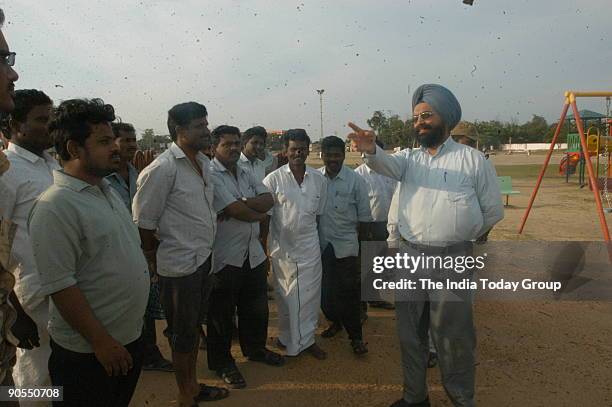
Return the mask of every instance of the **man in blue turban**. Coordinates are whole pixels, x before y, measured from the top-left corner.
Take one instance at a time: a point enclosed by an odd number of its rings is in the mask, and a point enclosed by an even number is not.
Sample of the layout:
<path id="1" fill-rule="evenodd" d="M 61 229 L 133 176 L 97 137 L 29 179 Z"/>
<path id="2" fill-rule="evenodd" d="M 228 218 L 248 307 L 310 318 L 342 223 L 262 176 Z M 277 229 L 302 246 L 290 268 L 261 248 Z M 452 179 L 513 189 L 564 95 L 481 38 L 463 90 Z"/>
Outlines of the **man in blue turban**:
<path id="1" fill-rule="evenodd" d="M 361 129 L 350 122 L 353 133 L 349 134 L 353 147 L 364 154 L 365 163 L 371 170 L 399 181 L 397 224 L 401 239 L 400 249 L 414 260 L 427 261 L 418 265 L 408 273 L 400 273 L 399 278 L 412 278 L 413 288 L 396 291 L 396 312 L 404 378 L 403 397 L 391 407 L 429 407 L 426 375 L 429 352 L 428 345 L 428 330 L 437 351 L 443 387 L 454 406 L 475 407 L 475 354 L 476 340 L 473 319 L 473 292 L 469 289 L 457 289 L 459 282 L 473 281 L 474 267 L 463 267 L 465 261 L 473 255 L 473 242 L 487 232 L 503 218 L 503 206 L 494 168 L 479 151 L 454 141 L 449 133 L 461 119 L 461 108 L 455 96 L 445 87 L 435 84 L 427 84 L 419 87 L 413 97 L 413 123 L 421 148 L 389 155 L 376 145 L 374 132 Z M 444 262 L 435 263 L 437 258 L 443 258 Z M 429 280 L 434 284 L 422 284 Z M 376 280 L 364 278 L 366 282 Z"/>

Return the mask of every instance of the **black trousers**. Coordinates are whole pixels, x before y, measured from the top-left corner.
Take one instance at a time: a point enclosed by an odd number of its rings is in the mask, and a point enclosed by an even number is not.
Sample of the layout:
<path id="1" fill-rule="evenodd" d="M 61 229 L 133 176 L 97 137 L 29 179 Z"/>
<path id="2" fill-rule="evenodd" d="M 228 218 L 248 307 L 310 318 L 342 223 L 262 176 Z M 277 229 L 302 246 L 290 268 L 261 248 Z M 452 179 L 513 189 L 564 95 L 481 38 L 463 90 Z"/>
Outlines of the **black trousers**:
<path id="1" fill-rule="evenodd" d="M 63 401 L 53 402 L 53 406 L 72 407 L 128 407 L 133 394 L 141 372 L 143 355 L 143 345 L 142 338 L 125 346 L 133 360 L 133 367 L 126 376 L 108 376 L 104 368 L 99 362 L 93 353 L 79 353 L 68 350 L 50 340 L 51 352 L 48 364 L 52 386 L 63 386 Z"/>
<path id="2" fill-rule="evenodd" d="M 213 286 L 209 301 L 209 306 L 207 326 L 207 352 L 209 369 L 216 370 L 233 366 L 235 362 L 231 354 L 231 345 L 234 326 L 233 318 L 237 310 L 239 341 L 243 355 L 248 356 L 253 355 L 265 349 L 267 334 L 269 314 L 267 292 L 267 261 L 251 269 L 248 258 L 242 267 L 226 266 L 213 276 Z"/>
<path id="3" fill-rule="evenodd" d="M 324 250 L 322 256 L 322 270 L 321 307 L 324 314 L 329 321 L 344 326 L 350 339 L 362 340 L 362 331 L 360 319 L 361 308 L 360 301 L 361 290 L 360 283 L 360 270 L 358 269 L 357 256 L 352 256 L 338 259 L 335 256 L 333 245 L 329 244 Z"/>
<path id="4" fill-rule="evenodd" d="M 377 241 L 386 241 L 389 236 L 387 226 L 387 221 L 383 222 L 372 222 L 370 225 L 369 236 L 368 240 Z"/>

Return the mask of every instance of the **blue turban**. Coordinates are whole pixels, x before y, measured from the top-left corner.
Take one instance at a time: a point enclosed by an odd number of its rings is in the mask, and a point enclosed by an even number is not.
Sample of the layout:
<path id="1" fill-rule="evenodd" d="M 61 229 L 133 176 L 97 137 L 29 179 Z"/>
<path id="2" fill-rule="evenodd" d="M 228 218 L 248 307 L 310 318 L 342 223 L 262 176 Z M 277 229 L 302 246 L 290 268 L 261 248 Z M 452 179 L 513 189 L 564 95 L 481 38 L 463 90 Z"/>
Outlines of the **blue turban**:
<path id="1" fill-rule="evenodd" d="M 416 105 L 420 103 L 426 103 L 430 105 L 435 112 L 441 116 L 443 121 L 448 127 L 449 131 L 453 129 L 459 122 L 461 118 L 461 107 L 458 101 L 451 91 L 441 85 L 435 84 L 426 84 L 419 87 L 413 94 L 412 105 L 413 110 Z"/>

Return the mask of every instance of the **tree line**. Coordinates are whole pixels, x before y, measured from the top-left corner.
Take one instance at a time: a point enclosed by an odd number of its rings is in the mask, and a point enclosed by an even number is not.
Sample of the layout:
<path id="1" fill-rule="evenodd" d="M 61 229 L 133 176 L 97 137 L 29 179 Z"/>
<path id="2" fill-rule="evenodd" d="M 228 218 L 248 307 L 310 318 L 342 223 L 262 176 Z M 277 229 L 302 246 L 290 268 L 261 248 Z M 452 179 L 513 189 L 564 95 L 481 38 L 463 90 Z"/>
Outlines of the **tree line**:
<path id="1" fill-rule="evenodd" d="M 517 143 L 539 143 L 551 141 L 558 123 L 548 123 L 544 117 L 533 114 L 531 120 L 521 124 L 514 120 L 505 122 L 497 120 L 464 122 L 479 139 L 482 146 L 493 146 L 496 150 L 500 144 Z M 398 115 L 389 112 L 375 111 L 367 123 L 376 133 L 378 138 L 384 143 L 386 148 L 402 147 L 403 148 L 416 146 L 416 134 L 413 127 L 412 119 L 404 120 Z M 568 133 L 577 133 L 575 122 L 567 119 L 562 127 L 557 143 L 566 143 Z M 588 127 L 595 126 L 604 134 L 607 128 L 604 120 L 589 120 L 585 127 L 585 132 Z"/>
<path id="2" fill-rule="evenodd" d="M 530 120 L 520 125 L 517 120 L 506 121 L 492 120 L 486 121 L 462 122 L 470 128 L 471 135 L 479 137 L 479 145 L 497 149 L 501 144 L 516 143 L 532 143 L 551 142 L 557 123 L 548 123 L 544 117 L 534 114 Z M 412 119 L 404 120 L 397 114 L 376 110 L 367 123 L 376 133 L 378 138 L 385 144 L 386 149 L 398 147 L 404 148 L 417 146 L 416 135 L 413 126 Z M 154 149 L 159 151 L 172 142 L 168 135 L 155 135 L 153 129 L 144 129 L 138 142 L 140 150 Z M 566 143 L 568 133 L 577 133 L 576 127 L 573 120 L 566 120 L 561 130 L 558 143 Z M 270 135 L 267 146 L 274 151 L 281 149 L 281 142 L 280 135 Z M 587 122 L 585 129 L 592 126 L 597 126 L 604 135 L 606 131 L 606 124 L 602 121 L 592 120 Z"/>

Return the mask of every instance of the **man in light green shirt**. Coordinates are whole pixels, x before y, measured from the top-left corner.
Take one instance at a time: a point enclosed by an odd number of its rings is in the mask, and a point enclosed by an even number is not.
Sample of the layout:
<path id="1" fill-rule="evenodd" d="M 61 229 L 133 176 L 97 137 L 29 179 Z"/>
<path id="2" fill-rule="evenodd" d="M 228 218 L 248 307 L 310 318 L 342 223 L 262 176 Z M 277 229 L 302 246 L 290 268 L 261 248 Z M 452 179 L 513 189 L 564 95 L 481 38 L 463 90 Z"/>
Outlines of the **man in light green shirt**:
<path id="1" fill-rule="evenodd" d="M 103 178 L 118 169 L 120 158 L 110 123 L 115 119 L 113 107 L 98 99 L 88 100 L 75 99 L 62 102 L 56 112 L 51 128 L 56 150 L 64 163 L 64 170 L 54 172 L 54 184 L 38 198 L 30 214 L 29 229 L 35 260 L 40 277 L 42 294 L 51 296 L 48 327 L 51 340 L 51 355 L 48 364 L 53 386 L 63 386 L 64 406 L 86 406 L 101 405 L 128 406 L 140 374 L 142 362 L 142 344 L 141 335 L 144 313 L 149 292 L 149 275 L 147 263 L 141 251 L 138 231 L 131 219 L 131 215 L 119 196 Z"/>

